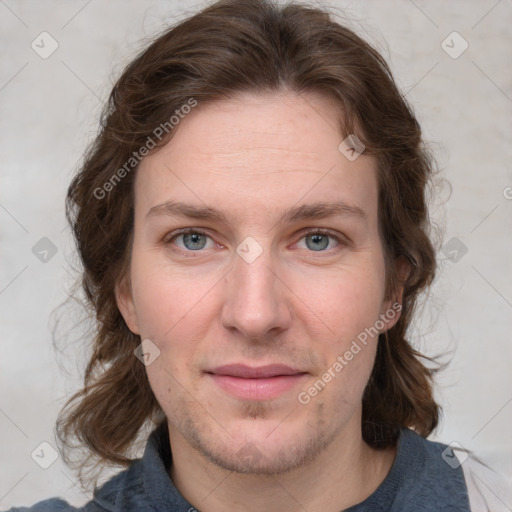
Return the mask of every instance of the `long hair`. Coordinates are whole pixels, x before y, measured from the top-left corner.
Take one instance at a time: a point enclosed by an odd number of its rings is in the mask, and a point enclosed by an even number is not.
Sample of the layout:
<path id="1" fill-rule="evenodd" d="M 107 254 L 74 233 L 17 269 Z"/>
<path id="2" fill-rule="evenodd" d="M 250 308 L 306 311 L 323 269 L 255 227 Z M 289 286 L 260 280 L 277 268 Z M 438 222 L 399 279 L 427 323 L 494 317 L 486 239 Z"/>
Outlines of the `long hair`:
<path id="1" fill-rule="evenodd" d="M 134 209 L 133 184 L 142 147 L 158 148 L 169 141 L 176 129 L 169 115 L 178 115 L 188 106 L 229 98 L 240 92 L 270 92 L 287 88 L 299 93 L 319 92 L 336 101 L 340 108 L 340 136 L 356 135 L 377 161 L 379 190 L 378 201 L 379 226 L 386 262 L 386 296 L 391 297 L 399 284 L 404 286 L 401 315 L 397 323 L 379 338 L 375 364 L 363 397 L 362 430 L 365 441 L 376 448 L 395 444 L 400 428 L 410 427 L 426 438 L 438 424 L 439 409 L 433 397 L 432 382 L 433 371 L 405 338 L 419 294 L 432 283 L 435 271 L 435 251 L 428 235 L 429 224 L 425 190 L 433 172 L 433 160 L 423 144 L 420 127 L 409 105 L 397 87 L 386 62 L 377 51 L 348 28 L 336 22 L 330 14 L 319 9 L 293 3 L 280 7 L 267 0 L 226 0 L 215 3 L 164 32 L 127 66 L 112 91 L 102 116 L 100 132 L 86 154 L 83 164 L 68 189 L 66 208 L 83 268 L 82 287 L 97 324 L 92 353 L 86 369 L 83 388 L 68 400 L 57 420 L 57 434 L 64 449 L 78 444 L 85 447 L 89 457 L 80 461 L 82 467 L 94 460 L 102 464 L 130 465 L 130 449 L 141 430 L 164 415 L 151 389 L 143 365 L 133 354 L 141 339 L 129 330 L 116 304 L 115 287 L 129 267 Z M 409 262 L 412 271 L 401 284 L 394 268 L 399 257 Z"/>

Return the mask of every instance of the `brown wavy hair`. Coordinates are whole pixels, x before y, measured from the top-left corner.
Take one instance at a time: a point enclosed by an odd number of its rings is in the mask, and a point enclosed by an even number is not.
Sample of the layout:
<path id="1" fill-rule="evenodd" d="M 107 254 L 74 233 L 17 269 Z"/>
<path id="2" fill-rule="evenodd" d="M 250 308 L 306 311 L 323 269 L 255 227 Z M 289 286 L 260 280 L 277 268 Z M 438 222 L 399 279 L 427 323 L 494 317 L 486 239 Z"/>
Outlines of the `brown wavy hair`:
<path id="1" fill-rule="evenodd" d="M 401 315 L 395 326 L 379 337 L 375 364 L 363 397 L 362 433 L 366 442 L 375 448 L 395 444 L 400 427 L 410 427 L 426 438 L 438 424 L 440 410 L 433 397 L 432 380 L 434 370 L 405 338 L 420 293 L 431 284 L 436 269 L 435 250 L 429 238 L 427 186 L 434 173 L 434 160 L 423 142 L 420 127 L 408 103 L 396 85 L 383 56 L 350 29 L 342 25 L 327 11 L 295 3 L 280 7 L 266 0 L 228 0 L 217 2 L 162 33 L 128 65 L 113 88 L 102 115 L 101 128 L 69 188 L 66 203 L 67 218 L 71 224 L 83 268 L 81 283 L 88 304 L 93 310 L 97 327 L 82 389 L 69 399 L 59 415 L 56 431 L 65 457 L 71 447 L 84 446 L 88 457 L 79 461 L 81 472 L 88 463 L 128 466 L 132 460 L 130 453 L 136 438 L 149 426 L 166 419 L 150 387 L 143 364 L 133 354 L 141 339 L 129 330 L 116 304 L 115 287 L 129 268 L 134 210 L 134 180 L 137 168 L 113 177 L 154 135 L 155 128 L 169 121 L 171 115 L 192 99 L 201 104 L 231 97 L 238 92 L 264 92 L 288 89 L 298 93 L 317 92 L 332 98 L 341 106 L 340 141 L 348 134 L 355 134 L 366 145 L 366 153 L 374 156 L 378 165 L 380 230 L 386 261 L 386 294 L 391 298 L 399 284 L 404 284 Z M 394 266 L 400 258 L 412 266 L 408 277 L 400 283 Z M 158 142 L 155 150 L 170 140 L 176 127 Z"/>

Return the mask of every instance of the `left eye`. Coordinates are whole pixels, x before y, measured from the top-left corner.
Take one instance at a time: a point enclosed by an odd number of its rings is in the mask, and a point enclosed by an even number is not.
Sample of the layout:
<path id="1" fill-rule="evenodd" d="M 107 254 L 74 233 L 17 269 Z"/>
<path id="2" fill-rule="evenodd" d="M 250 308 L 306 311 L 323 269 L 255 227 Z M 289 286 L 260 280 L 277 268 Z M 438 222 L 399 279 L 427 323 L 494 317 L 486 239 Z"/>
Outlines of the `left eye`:
<path id="1" fill-rule="evenodd" d="M 334 247 L 329 248 L 333 248 L 339 245 L 339 240 L 331 234 L 322 232 L 312 232 L 303 237 L 300 241 L 305 240 L 305 245 L 307 249 L 317 252 L 321 252 L 328 248 L 330 244 L 330 241 L 334 241 L 335 243 Z"/>
<path id="2" fill-rule="evenodd" d="M 181 247 L 177 243 L 178 247 L 191 251 L 196 251 L 211 247 L 213 244 L 213 242 L 210 237 L 209 237 L 203 233 L 193 231 L 195 232 L 188 232 L 179 234 L 172 238 L 173 241 L 181 239 L 184 247 Z M 206 247 L 208 238 L 212 243 L 210 247 Z"/>

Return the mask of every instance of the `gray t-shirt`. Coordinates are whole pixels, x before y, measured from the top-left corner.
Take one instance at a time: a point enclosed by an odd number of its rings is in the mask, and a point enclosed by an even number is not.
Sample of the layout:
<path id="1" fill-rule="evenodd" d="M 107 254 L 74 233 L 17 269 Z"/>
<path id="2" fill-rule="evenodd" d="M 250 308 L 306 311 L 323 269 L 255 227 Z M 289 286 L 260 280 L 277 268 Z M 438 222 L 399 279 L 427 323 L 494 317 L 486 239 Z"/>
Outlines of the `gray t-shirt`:
<path id="1" fill-rule="evenodd" d="M 363 502 L 348 509 L 344 512 L 429 512 L 442 510 L 444 512 L 470 512 L 467 488 L 461 466 L 456 464 L 450 464 L 446 457 L 446 445 L 429 441 L 408 429 L 402 429 L 398 441 L 397 454 L 393 465 L 389 473 L 378 489 Z M 116 475 L 94 492 L 93 500 L 80 508 L 72 507 L 63 500 L 55 498 L 43 501 L 29 508 L 12 508 L 8 512 L 150 512 L 194 512 L 198 510 L 185 500 L 176 488 L 168 475 L 166 468 L 171 462 L 171 454 L 168 437 L 164 428 L 158 428 L 150 436 L 142 459 L 136 461 L 127 469 Z"/>

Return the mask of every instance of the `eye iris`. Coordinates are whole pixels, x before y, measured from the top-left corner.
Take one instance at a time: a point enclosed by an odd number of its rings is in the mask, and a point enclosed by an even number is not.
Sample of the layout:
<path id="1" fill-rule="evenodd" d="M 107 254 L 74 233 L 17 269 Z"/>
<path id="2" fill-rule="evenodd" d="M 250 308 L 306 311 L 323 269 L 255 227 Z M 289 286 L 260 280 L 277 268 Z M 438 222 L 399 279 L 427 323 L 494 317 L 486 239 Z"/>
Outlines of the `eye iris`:
<path id="1" fill-rule="evenodd" d="M 206 241 L 204 235 L 197 233 L 188 233 L 183 235 L 183 240 L 185 247 L 190 250 L 196 250 L 204 248 Z M 192 242 L 190 247 L 188 242 Z M 202 244 L 201 241 L 201 237 L 203 237 Z"/>
<path id="2" fill-rule="evenodd" d="M 316 250 L 320 249 L 320 250 L 324 249 L 328 246 L 329 240 L 328 241 L 328 236 L 323 234 L 313 234 L 315 235 L 310 235 L 306 237 L 306 245 L 307 245 L 309 249 Z M 312 240 L 313 241 L 313 245 L 308 244 L 308 240 Z"/>

